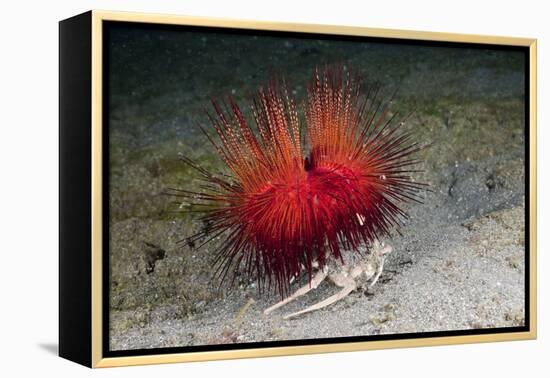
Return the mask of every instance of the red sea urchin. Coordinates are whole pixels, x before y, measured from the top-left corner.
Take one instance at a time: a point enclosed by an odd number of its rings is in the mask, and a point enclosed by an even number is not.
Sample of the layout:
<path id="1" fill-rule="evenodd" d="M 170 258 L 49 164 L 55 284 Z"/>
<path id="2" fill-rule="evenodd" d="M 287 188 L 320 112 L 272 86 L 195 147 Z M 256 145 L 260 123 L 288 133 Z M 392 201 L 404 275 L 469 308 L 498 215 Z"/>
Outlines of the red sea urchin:
<path id="1" fill-rule="evenodd" d="M 380 88 L 377 84 L 363 89 L 361 80 L 342 67 L 327 68 L 320 73 L 316 69 L 309 85 L 305 107 L 305 127 L 301 127 L 295 100 L 288 95 L 285 86 L 273 81 L 265 88 L 260 88 L 254 102 L 255 131 L 249 124 L 238 106 L 230 98 L 225 111 L 214 101 L 215 116 L 210 117 L 219 142 L 204 131 L 229 170 L 228 174 L 213 174 L 187 158 L 182 159 L 199 172 L 204 185 L 200 193 L 176 189 L 173 194 L 189 198 L 205 212 L 203 220 L 209 226 L 187 240 L 192 243 L 207 237 L 205 243 L 219 236 L 223 239 L 217 259 L 217 273 L 223 282 L 229 271 L 235 272 L 243 268 L 256 277 L 260 288 L 274 285 L 282 295 L 286 295 L 290 280 L 306 270 L 310 278 L 314 261 L 322 268 L 330 257 L 341 261 L 343 249 L 357 251 L 361 244 L 370 245 L 381 236 L 386 236 L 407 214 L 399 207 L 400 203 L 419 200 L 418 192 L 425 186 L 412 180 L 412 167 L 419 162 L 413 155 L 421 148 L 396 119 L 397 113 L 388 116 L 389 101 L 378 100 Z"/>

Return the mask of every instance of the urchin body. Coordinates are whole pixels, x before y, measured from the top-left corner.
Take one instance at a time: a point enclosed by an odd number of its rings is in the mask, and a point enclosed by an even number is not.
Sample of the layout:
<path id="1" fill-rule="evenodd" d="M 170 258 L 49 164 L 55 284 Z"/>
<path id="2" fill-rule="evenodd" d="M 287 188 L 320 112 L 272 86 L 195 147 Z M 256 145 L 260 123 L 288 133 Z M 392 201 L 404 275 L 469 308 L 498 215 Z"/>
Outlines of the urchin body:
<path id="1" fill-rule="evenodd" d="M 252 128 L 238 106 L 230 99 L 225 110 L 214 101 L 215 116 L 210 116 L 217 138 L 203 130 L 227 168 L 227 172 L 215 174 L 184 158 L 185 162 L 198 170 L 203 183 L 201 192 L 174 190 L 174 194 L 187 198 L 205 212 L 204 219 L 210 227 L 187 239 L 194 243 L 202 238 L 209 240 L 221 236 L 223 241 L 216 260 L 218 276 L 222 283 L 232 272 L 245 271 L 257 279 L 259 288 L 274 287 L 283 298 L 289 296 L 290 282 L 306 271 L 310 280 L 309 287 L 313 287 L 326 277 L 343 289 L 336 300 L 357 288 L 356 279 L 363 277 L 371 278 L 380 274 L 386 249 L 380 248 L 379 239 L 390 235 L 390 231 L 400 225 L 400 219 L 408 216 L 400 204 L 419 200 L 418 192 L 424 187 L 410 176 L 419 161 L 413 155 L 421 149 L 401 122 L 396 122 L 397 113 L 388 115 L 391 101 L 380 101 L 378 86 L 362 87 L 361 80 L 343 68 L 325 68 L 320 74 L 316 69 L 308 88 L 307 100 L 304 105 L 305 125 L 298 115 L 297 106 L 284 87 L 275 81 L 260 89 L 254 101 L 254 117 L 256 128 Z M 351 251 L 363 262 L 352 266 L 344 262 L 343 251 Z M 340 264 L 341 270 L 328 272 L 332 264 Z"/>

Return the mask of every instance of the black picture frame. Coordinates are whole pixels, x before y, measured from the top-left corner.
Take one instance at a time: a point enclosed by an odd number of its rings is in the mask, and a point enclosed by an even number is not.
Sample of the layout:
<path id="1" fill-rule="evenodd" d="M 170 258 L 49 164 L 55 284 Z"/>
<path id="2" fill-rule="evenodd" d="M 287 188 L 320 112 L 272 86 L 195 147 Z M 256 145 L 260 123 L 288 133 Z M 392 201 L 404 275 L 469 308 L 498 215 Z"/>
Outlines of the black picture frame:
<path id="1" fill-rule="evenodd" d="M 224 20 L 206 20 L 183 17 L 91 11 L 60 22 L 59 77 L 60 218 L 59 239 L 59 355 L 88 367 L 95 367 L 277 355 L 409 346 L 524 339 L 536 338 L 536 245 L 536 173 L 534 169 L 536 156 L 536 40 L 366 29 L 318 26 L 274 24 Z M 389 43 L 437 46 L 449 46 L 520 51 L 525 55 L 525 247 L 525 325 L 517 327 L 495 328 L 345 337 L 341 338 L 320 338 L 299 340 L 123 350 L 109 350 L 109 260 L 104 253 L 109 250 L 109 202 L 105 194 L 109 192 L 109 93 L 108 76 L 110 59 L 107 47 L 111 28 L 122 25 L 151 30 L 204 30 L 260 36 L 265 35 L 286 35 L 290 37 L 347 40 L 383 41 Z"/>

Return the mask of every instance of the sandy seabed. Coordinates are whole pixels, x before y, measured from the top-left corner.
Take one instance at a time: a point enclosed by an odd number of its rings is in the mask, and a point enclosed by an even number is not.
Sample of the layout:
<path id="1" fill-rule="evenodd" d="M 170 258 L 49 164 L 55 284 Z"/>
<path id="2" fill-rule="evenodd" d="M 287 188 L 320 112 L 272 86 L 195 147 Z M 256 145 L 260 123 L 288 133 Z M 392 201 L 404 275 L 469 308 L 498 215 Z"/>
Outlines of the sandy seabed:
<path id="1" fill-rule="evenodd" d="M 405 333 L 521 326 L 525 321 L 525 138 L 523 58 L 518 52 L 372 44 L 355 45 L 313 40 L 273 39 L 265 40 L 209 34 L 202 37 L 165 32 L 147 33 L 123 29 L 114 32 L 112 43 L 110 123 L 110 347 L 114 350 Z M 388 242 L 393 248 L 379 282 L 372 288 L 355 291 L 345 299 L 325 309 L 286 321 L 282 315 L 302 309 L 339 291 L 327 281 L 306 295 L 265 317 L 262 311 L 280 299 L 276 294 L 259 295 L 255 283 L 239 276 L 235 288 L 218 291 L 210 284 L 211 266 L 218 240 L 198 250 L 177 242 L 202 226 L 192 214 L 170 214 L 170 199 L 159 194 L 168 187 L 196 186 L 193 173 L 177 160 L 180 152 L 210 167 L 219 167 L 219 160 L 194 125 L 208 121 L 202 110 L 210 96 L 219 97 L 231 92 L 239 104 L 248 104 L 255 89 L 275 70 L 290 77 L 291 92 L 301 97 L 314 64 L 344 60 L 383 83 L 399 83 L 400 89 L 395 105 L 405 114 L 414 107 L 415 112 L 407 122 L 419 139 L 433 145 L 421 155 L 424 171 L 417 180 L 429 183 L 431 191 L 425 194 L 424 203 L 408 206 L 409 220 Z M 305 278 L 293 284 L 294 289 L 305 283 Z"/>

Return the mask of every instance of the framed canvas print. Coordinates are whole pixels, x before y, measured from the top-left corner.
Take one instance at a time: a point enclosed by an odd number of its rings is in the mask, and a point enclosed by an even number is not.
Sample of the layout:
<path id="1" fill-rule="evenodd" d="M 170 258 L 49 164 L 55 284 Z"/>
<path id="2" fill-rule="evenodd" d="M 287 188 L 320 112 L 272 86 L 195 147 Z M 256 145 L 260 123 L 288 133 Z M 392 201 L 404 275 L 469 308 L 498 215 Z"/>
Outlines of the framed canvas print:
<path id="1" fill-rule="evenodd" d="M 60 22 L 60 356 L 90 367 L 99 367 L 526 339 L 536 338 L 536 40 L 305 24 L 294 24 L 92 11 Z"/>

